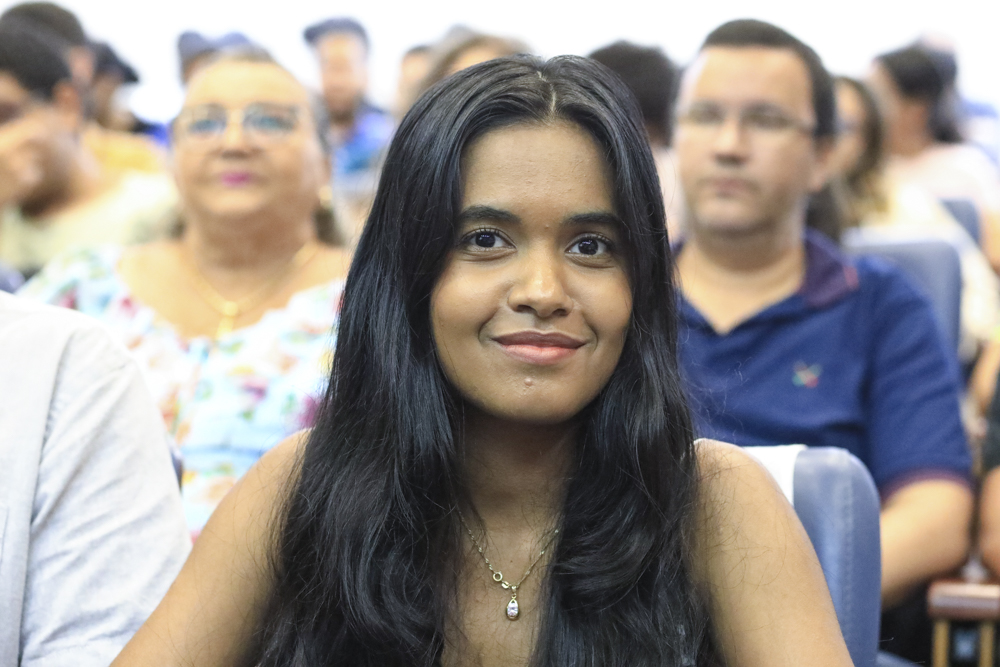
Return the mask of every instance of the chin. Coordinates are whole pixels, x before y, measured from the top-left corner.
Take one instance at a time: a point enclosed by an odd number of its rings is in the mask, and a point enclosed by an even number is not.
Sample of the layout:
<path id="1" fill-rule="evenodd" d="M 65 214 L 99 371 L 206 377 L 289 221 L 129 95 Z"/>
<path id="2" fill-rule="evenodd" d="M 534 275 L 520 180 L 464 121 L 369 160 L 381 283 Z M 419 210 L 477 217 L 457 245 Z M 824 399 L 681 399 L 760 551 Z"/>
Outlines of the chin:
<path id="1" fill-rule="evenodd" d="M 518 401 L 501 404 L 482 404 L 475 406 L 481 411 L 497 419 L 508 422 L 541 426 L 552 426 L 569 423 L 577 419 L 584 411 L 589 402 L 581 403 L 577 400 L 568 401 L 550 400 L 539 400 L 538 396 L 532 395 Z"/>
<path id="2" fill-rule="evenodd" d="M 690 215 L 689 220 L 689 227 L 700 231 L 717 235 L 728 236 L 733 235 L 738 236 L 756 233 L 768 226 L 761 222 L 759 217 L 753 216 L 742 210 L 722 210 L 716 209 L 711 211 Z"/>

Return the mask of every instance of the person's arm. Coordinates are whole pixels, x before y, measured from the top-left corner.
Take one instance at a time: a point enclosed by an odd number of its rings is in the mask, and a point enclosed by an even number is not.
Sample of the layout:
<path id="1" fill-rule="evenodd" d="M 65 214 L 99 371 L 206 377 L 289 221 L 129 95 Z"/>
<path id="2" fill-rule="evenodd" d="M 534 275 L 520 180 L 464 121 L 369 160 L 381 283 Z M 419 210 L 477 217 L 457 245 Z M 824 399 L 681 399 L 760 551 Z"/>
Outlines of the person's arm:
<path id="1" fill-rule="evenodd" d="M 960 565 L 968 553 L 971 512 L 971 458 L 960 414 L 960 382 L 957 359 L 943 338 L 930 303 L 898 273 L 883 271 L 881 284 L 871 285 L 868 312 L 874 323 L 870 338 L 872 363 L 868 385 L 862 398 L 868 412 L 868 453 L 864 460 L 882 495 L 882 597 L 885 608 L 899 602 L 915 587 Z"/>
<path id="2" fill-rule="evenodd" d="M 882 547 L 882 597 L 884 606 L 889 607 L 902 601 L 915 587 L 937 575 L 944 574 L 962 565 L 969 551 L 973 496 L 967 485 L 947 479 L 930 479 L 909 484 L 894 493 L 883 505 L 880 519 Z"/>
<path id="3" fill-rule="evenodd" d="M 304 433 L 288 439 L 264 455 L 224 498 L 202 531 L 187 562 L 161 603 L 113 663 L 113 667 L 156 665 L 160 667 L 219 667 L 243 664 L 254 632 L 258 627 L 271 590 L 273 557 L 276 541 L 275 528 L 289 492 L 293 488 L 300 452 L 305 440 Z"/>
<path id="4" fill-rule="evenodd" d="M 994 573 L 1000 572 L 1000 468 L 995 468 L 987 474 L 983 480 L 980 502 L 980 527 L 979 544 L 983 562 Z"/>
<path id="5" fill-rule="evenodd" d="M 63 351 L 51 399 L 32 506 L 26 583 L 21 622 L 21 667 L 106 666 L 151 613 L 179 571 L 190 549 L 177 479 L 170 458 L 165 428 L 134 362 L 103 328 L 89 321 L 72 334 Z M 75 325 L 54 317 L 46 326 L 65 327 Z M 30 349 L 6 349 L 5 354 L 30 354 Z M 73 324 L 84 319 L 74 314 Z"/>
<path id="6" fill-rule="evenodd" d="M 984 348 L 975 366 L 970 382 L 970 392 L 974 400 L 974 404 L 980 416 L 986 413 L 993 399 L 1000 370 L 1000 341 L 991 340 Z"/>
<path id="7" fill-rule="evenodd" d="M 729 667 L 844 667 L 853 665 L 840 629 L 820 564 L 802 525 L 774 481 L 756 461 L 734 446 L 703 440 L 697 444 L 701 471 L 701 498 L 695 556 L 696 578 L 708 588 L 716 636 Z"/>

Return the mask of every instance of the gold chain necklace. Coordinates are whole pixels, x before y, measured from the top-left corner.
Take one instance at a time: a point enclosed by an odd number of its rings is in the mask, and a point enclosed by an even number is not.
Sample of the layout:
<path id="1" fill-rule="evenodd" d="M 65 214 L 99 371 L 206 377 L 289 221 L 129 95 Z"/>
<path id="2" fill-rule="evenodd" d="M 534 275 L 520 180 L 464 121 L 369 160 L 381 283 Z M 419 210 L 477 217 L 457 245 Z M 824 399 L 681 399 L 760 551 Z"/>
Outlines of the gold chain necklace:
<path id="1" fill-rule="evenodd" d="M 319 249 L 319 245 L 310 239 L 295 254 L 289 262 L 261 285 L 249 294 L 235 300 L 226 299 L 208 282 L 193 260 L 189 259 L 182 251 L 182 259 L 189 269 L 193 285 L 203 301 L 219 314 L 221 318 L 215 335 L 216 340 L 232 331 L 236 320 L 239 316 L 257 307 L 273 294 L 287 279 L 313 259 Z"/>
<path id="2" fill-rule="evenodd" d="M 511 598 L 506 607 L 506 615 L 509 620 L 514 621 L 519 617 L 519 605 L 517 601 L 517 590 L 530 574 L 535 566 L 555 539 L 559 532 L 558 528 L 554 529 L 538 555 L 532 562 L 525 573 L 515 585 L 504 579 L 502 572 L 494 569 L 485 553 L 483 548 L 466 522 L 460 510 L 457 510 L 460 521 L 468 533 L 470 538 L 492 574 L 493 581 L 501 584 L 502 588 L 511 592 Z"/>

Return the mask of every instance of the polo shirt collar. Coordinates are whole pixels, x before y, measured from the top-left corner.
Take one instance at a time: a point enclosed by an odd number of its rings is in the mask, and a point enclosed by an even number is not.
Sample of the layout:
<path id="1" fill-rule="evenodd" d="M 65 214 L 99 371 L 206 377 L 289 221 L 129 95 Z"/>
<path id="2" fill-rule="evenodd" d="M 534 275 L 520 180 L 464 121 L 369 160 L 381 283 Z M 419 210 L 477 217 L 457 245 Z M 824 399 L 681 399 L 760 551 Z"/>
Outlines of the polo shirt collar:
<path id="1" fill-rule="evenodd" d="M 796 293 L 784 300 L 765 309 L 749 319 L 754 320 L 761 317 L 769 320 L 771 316 L 786 317 L 795 312 L 824 309 L 840 301 L 859 288 L 857 269 L 839 247 L 819 232 L 807 228 L 804 234 L 803 242 L 805 247 L 806 261 L 805 275 L 802 284 Z M 679 290 L 682 305 L 681 313 L 689 318 L 694 315 L 694 321 L 701 321 L 705 327 L 709 324 Z M 682 249 L 683 240 L 673 246 L 675 255 Z"/>
<path id="2" fill-rule="evenodd" d="M 847 257 L 835 244 L 820 233 L 807 228 L 804 239 L 806 255 L 806 271 L 802 285 L 797 292 L 811 308 L 817 309 L 824 308 L 842 299 L 859 287 L 857 270 Z"/>

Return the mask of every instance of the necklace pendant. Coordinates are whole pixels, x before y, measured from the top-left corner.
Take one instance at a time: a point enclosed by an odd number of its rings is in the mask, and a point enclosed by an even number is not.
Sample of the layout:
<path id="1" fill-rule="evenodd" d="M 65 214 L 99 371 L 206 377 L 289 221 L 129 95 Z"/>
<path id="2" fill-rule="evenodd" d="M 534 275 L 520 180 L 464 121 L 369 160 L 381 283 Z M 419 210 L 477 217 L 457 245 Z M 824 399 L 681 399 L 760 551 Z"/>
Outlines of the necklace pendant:
<path id="1" fill-rule="evenodd" d="M 508 603 L 506 607 L 506 614 L 508 619 L 512 621 L 516 620 L 519 615 L 519 606 L 516 598 L 512 597 L 512 598 Z"/>

